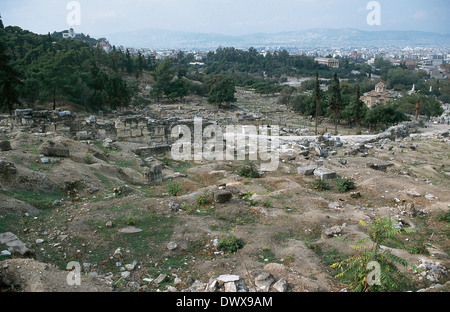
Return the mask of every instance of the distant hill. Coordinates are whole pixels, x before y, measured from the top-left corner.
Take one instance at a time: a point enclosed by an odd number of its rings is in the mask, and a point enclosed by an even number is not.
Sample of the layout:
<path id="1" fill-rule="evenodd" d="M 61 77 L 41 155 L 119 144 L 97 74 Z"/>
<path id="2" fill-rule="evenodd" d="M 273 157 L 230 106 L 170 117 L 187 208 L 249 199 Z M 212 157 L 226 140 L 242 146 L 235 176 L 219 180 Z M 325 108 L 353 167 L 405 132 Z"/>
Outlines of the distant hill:
<path id="1" fill-rule="evenodd" d="M 450 47 L 450 34 L 443 34 L 415 31 L 364 31 L 356 29 L 314 29 L 299 31 L 272 33 L 261 33 L 239 36 L 231 36 L 214 33 L 196 33 L 155 29 L 146 29 L 142 30 L 105 35 L 113 45 L 140 48 L 171 49 L 187 48 L 208 49 L 214 50 L 220 46 L 232 46 L 238 48 L 260 47 L 277 48 L 281 47 L 292 48 L 337 47 L 403 47 L 407 46 L 440 47 Z"/>

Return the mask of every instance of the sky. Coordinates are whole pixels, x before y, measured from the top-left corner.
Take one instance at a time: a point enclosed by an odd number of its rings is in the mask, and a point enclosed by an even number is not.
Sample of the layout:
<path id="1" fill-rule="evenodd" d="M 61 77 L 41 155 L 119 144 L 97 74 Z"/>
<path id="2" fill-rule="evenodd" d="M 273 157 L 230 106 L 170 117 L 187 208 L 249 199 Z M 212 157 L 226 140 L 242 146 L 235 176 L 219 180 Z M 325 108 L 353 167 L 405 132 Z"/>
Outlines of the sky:
<path id="1" fill-rule="evenodd" d="M 76 1 L 66 0 L 0 0 L 0 12 L 5 26 L 13 25 L 41 34 L 69 29 L 72 25 L 77 33 L 85 33 L 97 38 L 115 33 L 152 28 L 167 30 L 206 33 L 218 33 L 228 35 L 239 35 L 257 33 L 271 33 L 302 30 L 314 28 L 355 28 L 363 30 L 413 30 L 450 34 L 450 0 L 380 0 L 376 1 L 364 0 L 80 0 Z M 379 5 L 379 10 L 373 6 L 367 7 L 371 1 Z M 368 16 L 378 23 L 368 22 Z"/>

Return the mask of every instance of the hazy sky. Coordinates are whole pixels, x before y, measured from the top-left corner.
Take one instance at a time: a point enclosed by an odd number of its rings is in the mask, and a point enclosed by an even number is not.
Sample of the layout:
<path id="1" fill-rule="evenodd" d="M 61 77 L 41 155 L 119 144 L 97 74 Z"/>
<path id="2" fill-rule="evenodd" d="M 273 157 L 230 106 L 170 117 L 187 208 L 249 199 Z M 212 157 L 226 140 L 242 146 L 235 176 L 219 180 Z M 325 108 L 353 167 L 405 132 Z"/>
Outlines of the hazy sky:
<path id="1" fill-rule="evenodd" d="M 370 12 L 367 7 L 370 0 L 168 0 L 78 0 L 80 7 L 80 25 L 74 26 L 76 32 L 82 32 L 98 38 L 112 33 L 149 28 L 195 32 L 235 35 L 262 32 L 271 32 L 292 31 L 313 28 L 356 28 L 364 30 L 415 30 L 442 33 L 450 33 L 450 0 L 377 0 L 381 7 L 381 25 L 368 26 L 367 17 Z M 16 25 L 37 33 L 44 33 L 69 29 L 67 16 L 75 11 L 66 9 L 71 0 L 0 0 L 0 11 L 5 25 Z"/>

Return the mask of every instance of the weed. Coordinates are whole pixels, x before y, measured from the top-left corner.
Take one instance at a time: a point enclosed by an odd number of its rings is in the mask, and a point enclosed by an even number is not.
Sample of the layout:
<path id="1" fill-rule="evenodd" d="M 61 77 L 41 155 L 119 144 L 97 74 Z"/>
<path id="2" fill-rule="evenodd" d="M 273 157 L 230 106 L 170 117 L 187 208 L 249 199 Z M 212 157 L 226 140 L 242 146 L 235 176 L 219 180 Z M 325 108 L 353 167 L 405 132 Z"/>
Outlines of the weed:
<path id="1" fill-rule="evenodd" d="M 211 194 L 207 192 L 206 192 L 202 195 L 200 195 L 195 198 L 197 199 L 195 199 L 198 205 L 199 206 L 203 206 L 211 204 L 212 200 L 211 199 Z"/>
<path id="2" fill-rule="evenodd" d="M 94 163 L 93 156 L 91 154 L 87 153 L 85 154 L 83 159 L 85 164 L 92 164 Z"/>
<path id="3" fill-rule="evenodd" d="M 234 235 L 230 234 L 230 235 L 220 238 L 219 243 L 219 248 L 225 251 L 230 251 L 228 252 L 234 253 L 239 249 L 243 249 L 244 244 L 243 240 L 235 237 Z"/>
<path id="4" fill-rule="evenodd" d="M 439 210 L 438 214 L 436 216 L 436 220 L 440 222 L 445 222 L 450 223 L 450 210 L 445 211 Z"/>
<path id="5" fill-rule="evenodd" d="M 128 215 L 125 220 L 126 224 L 130 226 L 132 226 L 136 225 L 136 218 L 134 216 L 130 215 Z"/>

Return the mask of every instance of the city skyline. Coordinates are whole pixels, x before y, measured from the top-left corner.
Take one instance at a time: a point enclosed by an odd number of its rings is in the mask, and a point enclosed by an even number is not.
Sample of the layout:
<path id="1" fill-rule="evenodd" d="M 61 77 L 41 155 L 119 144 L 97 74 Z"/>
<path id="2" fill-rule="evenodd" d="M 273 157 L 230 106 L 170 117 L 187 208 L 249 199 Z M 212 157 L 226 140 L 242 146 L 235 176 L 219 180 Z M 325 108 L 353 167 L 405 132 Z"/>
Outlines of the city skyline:
<path id="1" fill-rule="evenodd" d="M 448 34 L 450 4 L 444 0 L 419 1 L 381 0 L 372 2 L 381 6 L 377 13 L 375 7 L 370 7 L 370 0 L 349 0 L 345 1 L 333 0 L 299 0 L 263 1 L 249 0 L 242 1 L 230 0 L 191 0 L 187 1 L 177 0 L 108 0 L 86 1 L 50 0 L 36 1 L 28 0 L 20 1 L 4 0 L 0 6 L 0 12 L 5 26 L 19 26 L 24 29 L 43 34 L 55 31 L 60 31 L 74 27 L 77 32 L 88 34 L 94 37 L 102 37 L 116 33 L 154 28 L 175 31 L 203 33 L 216 33 L 236 36 L 257 33 L 272 33 L 303 30 L 314 28 L 330 28 L 335 29 L 352 28 L 370 31 L 379 31 L 390 30 L 399 31 L 410 30 Z M 367 21 L 370 14 L 378 14 L 379 23 L 371 24 Z M 74 26 L 69 23 L 69 14 L 75 15 Z M 79 12 L 75 6 L 69 6 L 71 2 L 79 5 Z"/>

